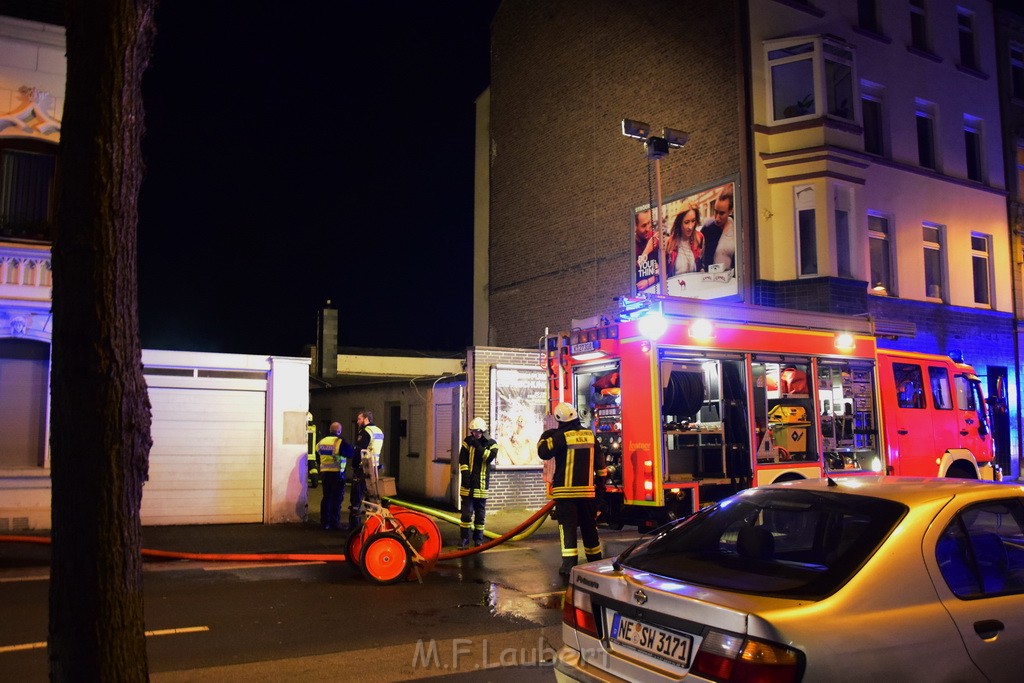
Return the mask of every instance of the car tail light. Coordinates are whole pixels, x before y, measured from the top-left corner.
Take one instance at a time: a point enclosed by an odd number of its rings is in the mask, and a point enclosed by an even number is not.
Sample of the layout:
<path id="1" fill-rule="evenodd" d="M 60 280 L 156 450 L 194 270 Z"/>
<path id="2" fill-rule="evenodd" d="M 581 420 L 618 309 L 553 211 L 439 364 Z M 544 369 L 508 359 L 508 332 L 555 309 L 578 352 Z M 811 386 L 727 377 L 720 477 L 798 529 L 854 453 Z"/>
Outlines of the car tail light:
<path id="1" fill-rule="evenodd" d="M 799 680 L 801 665 L 800 653 L 790 648 L 753 639 L 739 637 L 713 631 L 703 640 L 690 671 L 708 675 L 719 680 L 741 683 L 789 683 Z"/>
<path id="2" fill-rule="evenodd" d="M 596 621 L 593 611 L 590 593 L 576 590 L 570 585 L 566 589 L 563 599 L 563 622 L 568 625 L 591 636 L 598 637 Z"/>

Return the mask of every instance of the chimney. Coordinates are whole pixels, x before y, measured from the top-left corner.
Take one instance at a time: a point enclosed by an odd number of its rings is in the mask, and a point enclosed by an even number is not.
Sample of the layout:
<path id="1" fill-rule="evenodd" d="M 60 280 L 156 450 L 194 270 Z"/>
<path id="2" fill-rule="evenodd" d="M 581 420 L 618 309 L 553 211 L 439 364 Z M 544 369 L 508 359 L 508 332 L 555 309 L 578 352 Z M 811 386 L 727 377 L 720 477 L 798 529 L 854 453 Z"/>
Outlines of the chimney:
<path id="1" fill-rule="evenodd" d="M 317 376 L 327 381 L 332 381 L 337 377 L 338 311 L 330 305 L 332 301 L 328 300 L 325 306 L 318 315 L 316 354 L 316 360 Z"/>

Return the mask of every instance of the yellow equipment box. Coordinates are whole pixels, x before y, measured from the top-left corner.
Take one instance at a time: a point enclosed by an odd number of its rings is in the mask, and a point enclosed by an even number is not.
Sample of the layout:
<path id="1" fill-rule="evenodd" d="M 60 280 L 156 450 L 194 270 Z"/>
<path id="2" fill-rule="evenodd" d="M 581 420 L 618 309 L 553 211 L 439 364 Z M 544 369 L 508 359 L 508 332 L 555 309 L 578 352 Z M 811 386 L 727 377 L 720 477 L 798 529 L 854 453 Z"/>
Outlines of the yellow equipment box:
<path id="1" fill-rule="evenodd" d="M 768 416 L 770 421 L 790 424 L 795 423 L 801 423 L 808 426 L 806 409 L 800 406 L 782 405 L 777 405 L 769 411 Z"/>
<path id="2" fill-rule="evenodd" d="M 803 425 L 786 424 L 772 424 L 774 441 L 776 446 L 783 448 L 792 453 L 802 453 L 807 451 L 807 427 Z"/>

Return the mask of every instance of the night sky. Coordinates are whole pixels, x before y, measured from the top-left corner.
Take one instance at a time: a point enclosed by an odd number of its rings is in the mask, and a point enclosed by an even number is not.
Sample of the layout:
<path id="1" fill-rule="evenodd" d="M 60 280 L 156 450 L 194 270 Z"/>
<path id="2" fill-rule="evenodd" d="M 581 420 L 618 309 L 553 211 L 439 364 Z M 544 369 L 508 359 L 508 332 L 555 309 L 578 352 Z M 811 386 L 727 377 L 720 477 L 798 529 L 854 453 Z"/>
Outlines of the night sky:
<path id="1" fill-rule="evenodd" d="M 489 81 L 489 25 L 499 0 L 434 3 L 388 2 L 315 2 L 289 6 L 259 1 L 240 4 L 206 0 L 174 0 L 161 3 L 157 16 L 158 37 L 144 84 L 147 130 L 143 149 L 148 171 L 140 199 L 139 250 L 140 322 L 143 348 L 301 356 L 304 346 L 315 342 L 317 312 L 329 298 L 339 311 L 339 345 L 461 352 L 471 341 L 474 101 Z"/>

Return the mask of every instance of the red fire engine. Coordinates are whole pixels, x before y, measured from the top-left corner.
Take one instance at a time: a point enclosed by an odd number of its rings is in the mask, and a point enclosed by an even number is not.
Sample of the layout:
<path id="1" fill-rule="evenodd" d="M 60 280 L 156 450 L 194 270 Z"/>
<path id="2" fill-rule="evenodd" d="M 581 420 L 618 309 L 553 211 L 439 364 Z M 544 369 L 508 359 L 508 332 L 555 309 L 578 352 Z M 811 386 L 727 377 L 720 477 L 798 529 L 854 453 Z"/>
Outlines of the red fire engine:
<path id="1" fill-rule="evenodd" d="M 881 472 L 904 475 L 997 479 L 980 382 L 972 367 L 946 357 L 879 349 L 869 329 L 847 334 L 813 327 L 816 314 L 771 313 L 760 322 L 712 320 L 686 315 L 663 317 L 648 311 L 631 319 L 627 309 L 622 321 L 545 337 L 551 406 L 565 400 L 575 404 L 585 426 L 593 428 L 608 457 L 611 472 L 602 504 L 603 520 L 614 526 L 630 523 L 647 529 L 746 487 L 794 479 Z M 644 326 L 660 320 L 664 330 L 649 333 Z"/>

